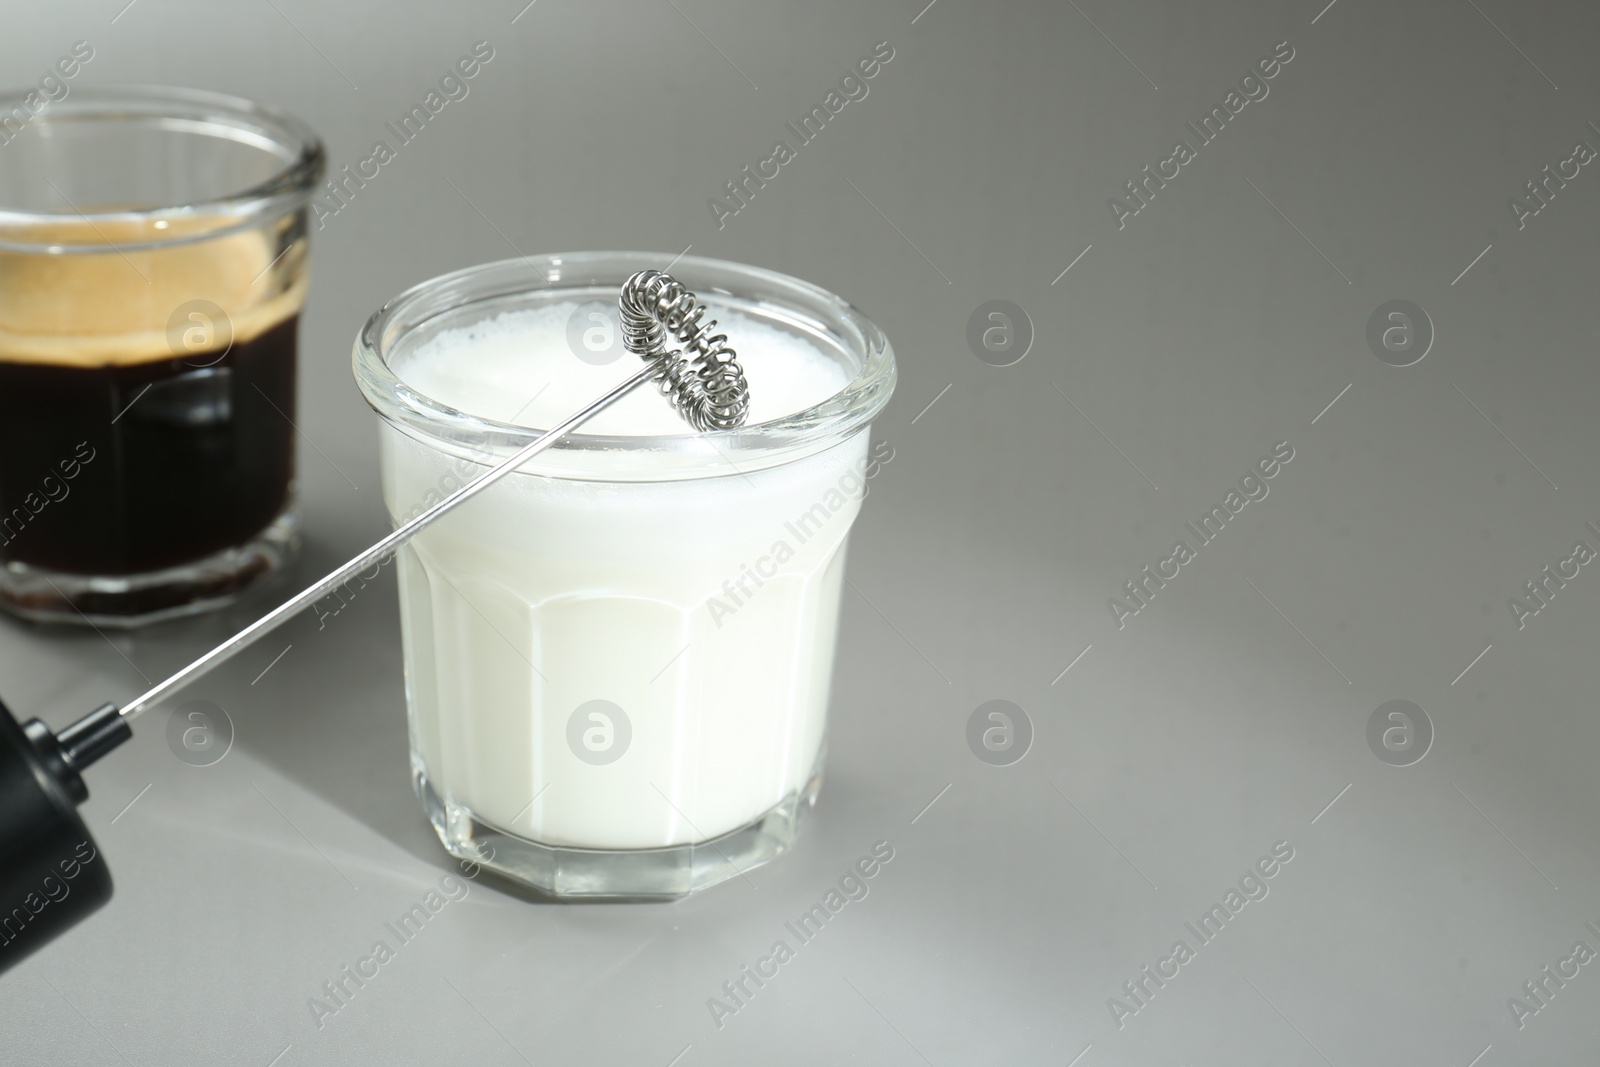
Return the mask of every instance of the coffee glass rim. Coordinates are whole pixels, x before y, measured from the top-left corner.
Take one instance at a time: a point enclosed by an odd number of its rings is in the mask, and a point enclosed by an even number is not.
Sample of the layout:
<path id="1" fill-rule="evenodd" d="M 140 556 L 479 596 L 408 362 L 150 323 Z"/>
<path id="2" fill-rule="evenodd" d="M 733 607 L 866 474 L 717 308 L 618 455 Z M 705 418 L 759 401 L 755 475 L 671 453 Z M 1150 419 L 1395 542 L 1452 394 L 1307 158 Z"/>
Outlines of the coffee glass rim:
<path id="1" fill-rule="evenodd" d="M 881 327 L 835 293 L 793 276 L 728 260 L 648 251 L 593 250 L 525 256 L 470 266 L 421 282 L 388 301 L 368 319 L 355 340 L 352 362 L 357 384 L 368 403 L 385 422 L 428 446 L 482 463 L 512 453 L 544 431 L 460 411 L 412 387 L 388 364 L 409 336 L 472 305 L 500 309 L 538 293 L 610 287 L 611 297 L 630 274 L 655 264 L 671 264 L 670 273 L 696 294 L 741 311 L 769 314 L 813 335 L 820 331 L 855 364 L 846 384 L 819 403 L 781 417 L 731 430 L 697 432 L 685 424 L 680 433 L 645 435 L 589 434 L 574 430 L 520 470 L 529 474 L 580 481 L 623 482 L 673 481 L 737 475 L 789 463 L 847 439 L 869 426 L 889 401 L 898 378 L 893 350 Z M 619 471 L 604 461 L 619 452 L 629 453 L 631 467 Z"/>
<path id="2" fill-rule="evenodd" d="M 326 169 L 326 150 L 318 134 L 302 120 L 272 105 L 213 90 L 149 83 L 103 83 L 73 87 L 68 95 L 41 108 L 27 123 L 42 127 L 33 134 L 42 136 L 51 124 L 151 120 L 168 129 L 231 140 L 279 158 L 283 162 L 269 177 L 249 187 L 191 201 L 120 209 L 80 210 L 69 202 L 62 211 L 46 211 L 9 206 L 0 190 L 0 251 L 56 255 L 140 251 L 209 240 L 256 227 L 297 210 L 310 200 Z M 96 224 L 166 219 L 190 221 L 191 225 L 175 227 L 173 234 L 154 239 L 114 242 L 99 231 Z M 30 231 L 80 222 L 86 224 L 70 241 L 28 239 Z M 37 90 L 30 88 L 0 92 L 0 115 L 10 114 Z"/>

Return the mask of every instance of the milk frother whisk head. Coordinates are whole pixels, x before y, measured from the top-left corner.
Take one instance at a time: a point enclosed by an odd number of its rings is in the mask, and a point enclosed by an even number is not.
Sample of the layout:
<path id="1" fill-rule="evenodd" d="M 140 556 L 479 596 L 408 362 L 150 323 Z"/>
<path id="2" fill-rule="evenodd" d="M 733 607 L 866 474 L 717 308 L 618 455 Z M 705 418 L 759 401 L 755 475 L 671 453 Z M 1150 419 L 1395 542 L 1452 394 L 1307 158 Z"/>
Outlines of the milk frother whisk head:
<path id="1" fill-rule="evenodd" d="M 619 304 L 625 346 L 648 362 L 659 364 L 657 380 L 662 393 L 685 420 L 700 431 L 736 429 L 744 423 L 749 411 L 749 389 L 742 368 L 725 334 L 715 333 L 716 320 L 700 323 L 708 308 L 669 274 L 649 269 L 632 275 L 622 287 Z M 686 348 L 682 351 L 666 351 L 667 333 Z"/>

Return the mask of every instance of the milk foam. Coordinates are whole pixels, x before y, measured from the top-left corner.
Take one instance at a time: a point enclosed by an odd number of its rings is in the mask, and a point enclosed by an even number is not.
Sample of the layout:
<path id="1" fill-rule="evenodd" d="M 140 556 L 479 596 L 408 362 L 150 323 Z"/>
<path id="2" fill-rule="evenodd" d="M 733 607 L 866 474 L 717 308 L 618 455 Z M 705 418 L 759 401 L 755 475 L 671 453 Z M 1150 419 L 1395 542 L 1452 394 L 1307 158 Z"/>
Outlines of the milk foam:
<path id="1" fill-rule="evenodd" d="M 640 368 L 639 357 L 625 351 L 613 362 L 597 366 L 576 356 L 568 340 L 568 324 L 580 304 L 570 301 L 507 312 L 468 327 L 447 330 L 397 357 L 390 365 L 402 380 L 424 394 L 467 414 L 533 428 L 552 426 Z M 719 331 L 727 335 L 749 382 L 751 397 L 750 424 L 774 420 L 821 403 L 849 384 L 843 369 L 808 342 L 785 331 L 736 312 L 715 313 Z M 645 385 L 587 422 L 578 432 L 611 435 L 683 434 L 691 429 L 651 387 Z"/>

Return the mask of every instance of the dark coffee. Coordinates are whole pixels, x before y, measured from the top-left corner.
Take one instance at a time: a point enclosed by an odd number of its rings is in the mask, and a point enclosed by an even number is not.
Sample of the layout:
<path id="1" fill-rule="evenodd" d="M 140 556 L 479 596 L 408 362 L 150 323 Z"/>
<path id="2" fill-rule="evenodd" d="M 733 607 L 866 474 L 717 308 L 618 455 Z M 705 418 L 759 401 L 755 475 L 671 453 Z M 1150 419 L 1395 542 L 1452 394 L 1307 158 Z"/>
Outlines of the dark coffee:
<path id="1" fill-rule="evenodd" d="M 187 563 L 242 544 L 269 525 L 288 505 L 293 473 L 297 314 L 291 314 L 246 340 L 235 340 L 227 350 L 96 366 L 34 361 L 12 363 L 0 345 L 0 559 L 69 574 L 112 576 L 148 572 Z"/>
<path id="2" fill-rule="evenodd" d="M 296 543 L 292 511 L 297 322 L 305 291 L 305 243 L 294 222 L 198 240 L 184 240 L 212 223 L 206 218 L 172 220 L 140 218 L 94 222 L 92 236 L 118 247 L 66 254 L 0 252 L 0 607 L 39 619 L 138 624 L 227 599 L 290 559 Z M 65 220 L 30 237 L 70 246 L 75 224 Z"/>
<path id="3" fill-rule="evenodd" d="M 85 88 L 31 116 L 30 131 L 5 146 L 0 157 L 0 610 L 38 622 L 132 628 L 222 608 L 255 583 L 290 566 L 300 546 L 294 497 L 296 326 L 308 286 L 310 200 L 326 170 L 324 149 L 311 129 L 272 108 L 209 92 L 121 85 L 104 91 Z"/>

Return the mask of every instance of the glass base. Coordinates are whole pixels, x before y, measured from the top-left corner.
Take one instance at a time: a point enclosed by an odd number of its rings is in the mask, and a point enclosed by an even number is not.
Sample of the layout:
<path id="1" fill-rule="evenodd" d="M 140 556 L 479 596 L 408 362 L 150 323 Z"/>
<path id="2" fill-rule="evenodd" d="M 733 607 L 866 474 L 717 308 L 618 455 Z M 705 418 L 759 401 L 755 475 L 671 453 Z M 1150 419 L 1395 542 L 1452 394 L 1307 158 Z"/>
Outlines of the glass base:
<path id="1" fill-rule="evenodd" d="M 157 571 L 117 576 L 88 576 L 48 570 L 13 561 L 0 568 L 0 609 L 36 622 L 87 624 L 103 628 L 131 628 L 216 609 L 233 602 L 247 589 L 292 562 L 300 546 L 298 513 L 292 503 L 268 526 L 248 542 L 197 561 Z"/>
<path id="2" fill-rule="evenodd" d="M 814 804 L 821 785 L 820 762 L 803 789 L 790 794 L 751 824 L 705 842 L 649 849 L 606 850 L 547 845 L 504 832 L 476 818 L 465 806 L 441 799 L 420 769 L 414 769 L 414 786 L 442 843 L 452 855 L 495 871 L 551 900 L 634 902 L 675 900 L 738 876 L 783 854 L 795 842 L 802 814 Z"/>

